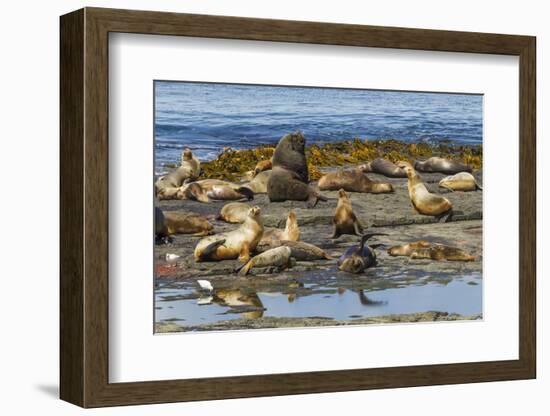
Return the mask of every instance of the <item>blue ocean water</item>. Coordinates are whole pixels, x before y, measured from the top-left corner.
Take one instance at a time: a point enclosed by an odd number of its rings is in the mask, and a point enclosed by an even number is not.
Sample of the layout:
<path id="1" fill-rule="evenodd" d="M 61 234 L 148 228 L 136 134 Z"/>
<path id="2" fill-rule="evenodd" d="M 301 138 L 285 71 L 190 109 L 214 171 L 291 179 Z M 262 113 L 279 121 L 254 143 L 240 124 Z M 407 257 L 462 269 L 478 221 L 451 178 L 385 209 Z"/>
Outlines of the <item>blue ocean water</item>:
<path id="1" fill-rule="evenodd" d="M 355 138 L 392 138 L 408 141 L 432 141 L 449 140 L 456 143 L 477 144 L 482 143 L 482 95 L 320 88 L 155 81 L 155 162 L 157 172 L 163 171 L 162 164 L 178 162 L 182 147 L 191 147 L 201 160 L 214 159 L 224 147 L 229 146 L 237 149 L 253 147 L 258 144 L 276 143 L 283 135 L 298 130 L 304 132 L 308 143 L 318 143 Z"/>

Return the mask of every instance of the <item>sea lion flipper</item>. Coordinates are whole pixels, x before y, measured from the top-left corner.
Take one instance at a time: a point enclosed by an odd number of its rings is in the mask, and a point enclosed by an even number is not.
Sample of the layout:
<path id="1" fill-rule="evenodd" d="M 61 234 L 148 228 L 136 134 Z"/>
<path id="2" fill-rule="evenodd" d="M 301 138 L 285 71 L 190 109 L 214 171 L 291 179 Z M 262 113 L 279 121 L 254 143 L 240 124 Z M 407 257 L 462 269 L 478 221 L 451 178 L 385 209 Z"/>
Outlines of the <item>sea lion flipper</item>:
<path id="1" fill-rule="evenodd" d="M 238 259 L 239 262 L 245 264 L 249 262 L 250 258 L 250 246 L 248 242 L 243 242 L 241 248 Z"/>
<path id="2" fill-rule="evenodd" d="M 238 274 L 242 276 L 246 276 L 252 266 L 252 262 L 251 260 L 246 263 L 241 265 L 234 270 L 238 273 Z"/>
<path id="3" fill-rule="evenodd" d="M 213 242 L 206 246 L 202 251 L 198 260 L 199 261 L 210 258 L 212 254 L 214 254 L 218 247 L 219 247 L 225 243 L 226 241 L 225 239 L 221 239 Z"/>
<path id="4" fill-rule="evenodd" d="M 254 199 L 254 192 L 249 188 L 245 186 L 244 186 L 237 188 L 235 191 L 245 196 L 249 201 Z"/>

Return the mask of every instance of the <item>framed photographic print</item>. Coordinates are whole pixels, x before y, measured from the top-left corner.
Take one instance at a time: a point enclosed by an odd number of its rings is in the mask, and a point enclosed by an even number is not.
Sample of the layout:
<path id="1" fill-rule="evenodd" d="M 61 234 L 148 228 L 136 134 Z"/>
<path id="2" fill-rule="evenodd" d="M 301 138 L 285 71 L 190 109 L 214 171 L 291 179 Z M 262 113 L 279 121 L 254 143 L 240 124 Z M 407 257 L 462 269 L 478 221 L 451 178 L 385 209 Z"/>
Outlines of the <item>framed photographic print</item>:
<path id="1" fill-rule="evenodd" d="M 536 372 L 535 293 L 535 170 L 535 37 L 90 8 L 88 8 L 61 17 L 61 399 L 86 407 L 311 393 L 535 378 Z"/>

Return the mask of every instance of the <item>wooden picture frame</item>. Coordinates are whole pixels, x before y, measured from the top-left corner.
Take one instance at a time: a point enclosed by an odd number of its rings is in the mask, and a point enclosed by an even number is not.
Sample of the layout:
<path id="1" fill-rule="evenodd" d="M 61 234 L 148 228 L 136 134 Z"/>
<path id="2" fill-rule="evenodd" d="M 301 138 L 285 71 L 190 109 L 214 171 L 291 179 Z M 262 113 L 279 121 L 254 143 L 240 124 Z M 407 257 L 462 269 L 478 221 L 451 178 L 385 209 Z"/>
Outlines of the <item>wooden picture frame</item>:
<path id="1" fill-rule="evenodd" d="M 63 16 L 60 21 L 61 39 L 61 81 L 60 102 L 61 158 L 60 337 L 60 395 L 63 400 L 85 407 L 92 407 L 312 393 L 536 378 L 536 140 L 536 89 L 536 41 L 534 37 L 524 36 L 336 24 L 92 8 L 85 8 Z M 518 360 L 348 370 L 124 383 L 108 383 L 108 113 L 108 35 L 112 32 L 356 46 L 509 55 L 519 56 L 520 75 L 519 86 L 520 153 L 519 352 Z"/>

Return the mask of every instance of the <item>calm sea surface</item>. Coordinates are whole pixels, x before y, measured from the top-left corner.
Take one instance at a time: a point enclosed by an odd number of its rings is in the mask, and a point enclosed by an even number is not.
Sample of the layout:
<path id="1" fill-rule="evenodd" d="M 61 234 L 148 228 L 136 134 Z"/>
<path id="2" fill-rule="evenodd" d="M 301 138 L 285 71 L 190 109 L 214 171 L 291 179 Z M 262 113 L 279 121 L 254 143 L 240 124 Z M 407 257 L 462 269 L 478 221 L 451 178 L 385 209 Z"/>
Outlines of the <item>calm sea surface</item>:
<path id="1" fill-rule="evenodd" d="M 181 148 L 190 146 L 201 160 L 213 159 L 226 145 L 237 149 L 253 147 L 258 144 L 276 143 L 283 135 L 296 130 L 303 131 L 309 144 L 355 138 L 394 138 L 407 141 L 431 141 L 450 140 L 457 143 L 482 143 L 482 95 L 427 93 L 321 88 L 285 87 L 156 81 L 155 86 L 155 126 L 156 170 L 161 173 L 163 163 L 173 163 L 179 160 Z"/>

